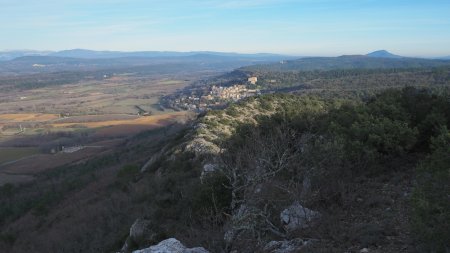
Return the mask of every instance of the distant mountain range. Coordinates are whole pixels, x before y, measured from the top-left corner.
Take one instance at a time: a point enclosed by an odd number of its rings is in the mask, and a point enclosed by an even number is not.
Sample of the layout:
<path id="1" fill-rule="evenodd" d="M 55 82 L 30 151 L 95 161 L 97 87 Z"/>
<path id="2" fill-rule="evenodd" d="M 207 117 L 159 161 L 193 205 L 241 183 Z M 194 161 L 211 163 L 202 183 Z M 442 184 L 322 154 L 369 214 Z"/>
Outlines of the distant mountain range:
<path id="1" fill-rule="evenodd" d="M 9 51 L 0 51 L 0 61 L 6 61 L 25 56 L 42 56 L 63 57 L 67 57 L 81 59 L 102 59 L 125 58 L 130 58 L 134 57 L 139 58 L 156 58 L 179 57 L 185 57 L 201 55 L 205 56 L 242 58 L 243 59 L 262 59 L 266 60 L 291 59 L 300 58 L 295 56 L 265 53 L 251 54 L 232 53 L 225 52 L 203 51 L 180 52 L 172 51 L 137 51 L 133 52 L 111 51 L 100 51 L 81 49 L 70 49 L 72 50 L 54 51 L 19 50 Z M 379 50 L 366 54 L 366 56 L 374 58 L 408 58 L 393 54 L 385 50 Z M 450 59 L 449 55 L 444 57 L 437 57 L 434 59 Z"/>
<path id="2" fill-rule="evenodd" d="M 13 51 L 0 51 L 0 61 L 6 61 L 14 59 L 19 57 L 30 56 L 40 56 L 47 55 L 53 53 L 50 51 L 43 51 L 23 50 L 15 50 Z"/>
<path id="3" fill-rule="evenodd" d="M 238 68 L 257 69 L 273 71 L 298 71 L 344 69 L 416 68 L 445 66 L 450 65 L 450 60 L 440 59 L 408 58 L 396 55 L 384 50 L 375 51 L 366 55 L 350 55 L 335 57 L 297 57 L 273 54 L 246 54 L 203 51 L 188 52 L 156 51 L 129 52 L 109 51 L 98 51 L 78 49 L 54 52 L 46 51 L 14 51 L 0 52 L 0 74 L 5 75 L 27 73 L 44 73 L 62 71 L 75 71 L 117 69 L 151 66 L 156 66 L 160 69 L 166 68 L 185 66 L 194 67 L 198 69 L 220 71 L 227 71 Z"/>
<path id="4" fill-rule="evenodd" d="M 272 54 L 247 54 L 212 52 L 161 52 L 157 51 L 135 52 L 97 51 L 78 49 L 55 52 L 19 51 L 0 53 L 0 75 L 13 75 L 31 73 L 45 73 L 63 71 L 94 71 L 98 70 L 152 67 L 154 69 L 170 69 L 183 67 L 187 71 L 188 69 L 220 71 L 229 71 L 244 66 L 274 62 L 289 59 L 295 59 L 296 57 Z"/>
<path id="5" fill-rule="evenodd" d="M 68 57 L 79 58 L 95 59 L 104 58 L 112 58 L 135 57 L 147 57 L 151 58 L 158 57 L 183 57 L 201 55 L 228 57 L 256 58 L 288 58 L 292 58 L 292 56 L 279 55 L 275 54 L 267 54 L 263 53 L 257 54 L 249 54 L 229 53 L 209 51 L 176 52 L 174 51 L 143 51 L 131 52 L 109 51 L 97 51 L 81 49 L 74 49 L 72 50 L 68 50 L 51 53 L 50 56 Z"/>
<path id="6" fill-rule="evenodd" d="M 70 50 L 66 50 L 54 52 L 55 51 L 36 51 L 28 50 L 6 51 L 0 52 L 0 61 L 12 60 L 16 58 L 27 56 L 41 56 L 62 57 L 66 57 L 82 59 L 101 59 L 124 58 L 136 57 L 143 58 L 156 58 L 179 57 L 184 57 L 200 55 L 204 55 L 220 57 L 228 57 L 248 59 L 250 58 L 257 59 L 283 59 L 296 58 L 292 56 L 273 54 L 262 53 L 256 54 L 249 54 L 231 53 L 207 51 L 178 52 L 172 51 L 142 51 L 132 52 L 110 51 L 98 51 L 82 49 L 74 49 Z"/>

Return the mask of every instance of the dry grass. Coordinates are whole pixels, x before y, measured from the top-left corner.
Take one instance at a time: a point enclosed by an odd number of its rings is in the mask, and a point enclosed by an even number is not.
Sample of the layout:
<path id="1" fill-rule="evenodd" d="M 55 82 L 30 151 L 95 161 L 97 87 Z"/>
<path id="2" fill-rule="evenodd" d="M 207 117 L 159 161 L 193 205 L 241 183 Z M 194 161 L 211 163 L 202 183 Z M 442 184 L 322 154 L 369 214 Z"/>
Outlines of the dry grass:
<path id="1" fill-rule="evenodd" d="M 97 128 L 109 126 L 130 125 L 158 126 L 159 126 L 161 122 L 167 120 L 185 116 L 187 112 L 173 112 L 175 113 L 170 113 L 158 115 L 146 116 L 141 117 L 132 119 L 118 120 L 99 121 L 93 122 L 89 122 L 67 123 L 55 123 L 51 124 L 52 127 L 59 128 L 67 128 L 77 126 L 81 126 L 89 128 Z"/>
<path id="2" fill-rule="evenodd" d="M 43 114 L 37 113 L 39 114 L 31 113 L 25 113 L 21 114 L 0 114 L 0 123 L 1 121 L 10 122 L 17 122 L 36 121 L 40 121 L 38 122 L 53 120 L 53 119 L 57 119 L 59 116 L 55 114 Z"/>

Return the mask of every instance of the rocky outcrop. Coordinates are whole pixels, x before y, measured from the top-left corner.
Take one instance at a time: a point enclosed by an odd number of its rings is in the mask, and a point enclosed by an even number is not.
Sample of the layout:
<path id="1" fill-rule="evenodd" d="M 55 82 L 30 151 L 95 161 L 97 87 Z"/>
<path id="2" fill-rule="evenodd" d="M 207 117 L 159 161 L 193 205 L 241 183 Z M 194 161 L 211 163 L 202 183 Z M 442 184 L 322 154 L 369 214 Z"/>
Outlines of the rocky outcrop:
<path id="1" fill-rule="evenodd" d="M 284 227 L 288 231 L 292 231 L 296 230 L 310 227 L 311 223 L 315 220 L 320 217 L 319 212 L 313 211 L 303 206 L 298 202 L 296 202 L 281 212 L 280 219 Z"/>
<path id="2" fill-rule="evenodd" d="M 145 249 L 133 251 L 133 253 L 209 253 L 207 250 L 201 247 L 192 248 L 188 248 L 182 244 L 182 243 L 174 238 L 170 238 L 160 242 L 159 244 L 150 247 Z"/>
<path id="3" fill-rule="evenodd" d="M 185 151 L 191 152 L 197 155 L 197 156 L 210 155 L 215 155 L 219 154 L 220 150 L 220 149 L 217 145 L 212 142 L 208 141 L 205 139 L 200 137 L 196 137 L 196 138 L 187 143 L 186 142 Z"/>

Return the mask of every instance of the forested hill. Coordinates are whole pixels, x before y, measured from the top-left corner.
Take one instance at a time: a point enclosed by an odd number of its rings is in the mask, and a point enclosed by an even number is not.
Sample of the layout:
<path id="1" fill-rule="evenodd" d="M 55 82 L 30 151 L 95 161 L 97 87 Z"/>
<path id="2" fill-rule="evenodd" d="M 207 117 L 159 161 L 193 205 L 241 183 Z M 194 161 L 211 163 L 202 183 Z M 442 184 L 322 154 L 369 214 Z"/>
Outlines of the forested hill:
<path id="1" fill-rule="evenodd" d="M 408 68 L 416 68 L 450 66 L 450 60 L 436 60 L 416 58 L 393 58 L 373 57 L 361 55 L 343 55 L 345 56 L 333 57 L 319 57 L 303 58 L 295 60 L 281 61 L 277 63 L 248 66 L 241 69 L 245 71 L 301 71 L 324 70 L 347 69 L 377 69 Z"/>
<path id="2" fill-rule="evenodd" d="M 399 88 L 409 86 L 436 89 L 450 86 L 450 60 L 434 60 L 414 58 L 388 58 L 357 55 L 357 56 L 326 57 L 306 58 L 290 61 L 284 61 L 277 63 L 243 67 L 238 70 L 247 76 L 256 76 L 258 80 L 257 85 L 259 89 L 269 91 L 309 92 L 330 93 L 330 96 L 351 95 L 363 96 L 372 95 L 377 91 L 389 88 Z"/>

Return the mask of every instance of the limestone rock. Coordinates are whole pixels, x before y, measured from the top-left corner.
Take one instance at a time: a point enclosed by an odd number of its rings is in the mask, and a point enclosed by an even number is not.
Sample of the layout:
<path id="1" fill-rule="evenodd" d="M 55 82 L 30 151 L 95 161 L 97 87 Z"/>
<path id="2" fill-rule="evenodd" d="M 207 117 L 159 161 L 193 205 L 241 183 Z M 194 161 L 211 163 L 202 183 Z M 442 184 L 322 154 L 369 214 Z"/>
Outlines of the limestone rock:
<path id="1" fill-rule="evenodd" d="M 198 156 L 210 154 L 216 155 L 216 154 L 220 153 L 220 149 L 218 146 L 211 142 L 205 140 L 205 139 L 197 137 L 186 144 L 185 149 L 186 151 L 195 153 Z"/>
<path id="2" fill-rule="evenodd" d="M 206 176 L 212 173 L 217 171 L 219 168 L 218 164 L 208 163 L 204 165 L 203 166 L 201 174 L 201 179 L 205 178 Z"/>
<path id="3" fill-rule="evenodd" d="M 309 227 L 313 221 L 320 217 L 319 212 L 314 211 L 302 206 L 299 202 L 296 202 L 281 212 L 280 217 L 281 221 L 287 231 L 292 231 Z"/>
<path id="4" fill-rule="evenodd" d="M 185 247 L 182 243 L 174 238 L 170 238 L 160 242 L 159 244 L 150 247 L 145 249 L 134 251 L 132 252 L 135 253 L 209 253 L 206 249 L 202 248 L 202 247 L 190 248 Z"/>

